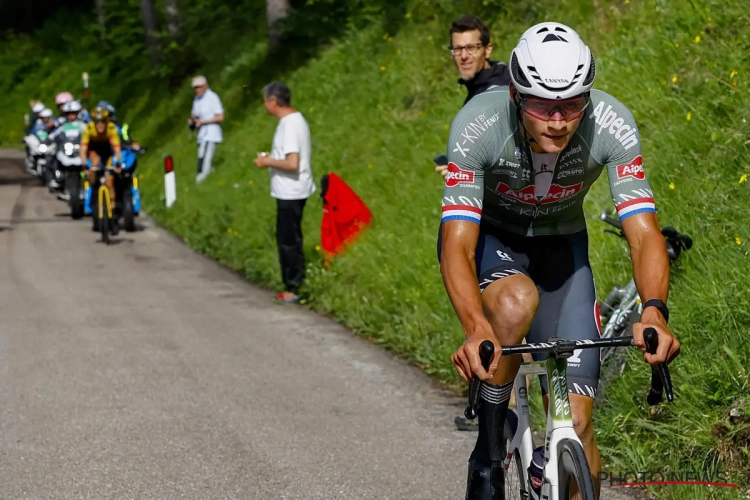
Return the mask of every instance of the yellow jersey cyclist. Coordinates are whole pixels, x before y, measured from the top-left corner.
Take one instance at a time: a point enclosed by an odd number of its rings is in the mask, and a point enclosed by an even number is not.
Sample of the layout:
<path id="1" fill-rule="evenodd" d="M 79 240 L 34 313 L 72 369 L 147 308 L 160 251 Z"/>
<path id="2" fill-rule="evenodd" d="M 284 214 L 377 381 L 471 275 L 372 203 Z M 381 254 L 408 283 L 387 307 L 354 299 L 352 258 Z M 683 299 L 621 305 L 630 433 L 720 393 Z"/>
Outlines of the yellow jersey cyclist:
<path id="1" fill-rule="evenodd" d="M 644 360 L 653 366 L 677 357 L 680 345 L 668 326 L 669 265 L 664 238 L 660 233 L 653 196 L 643 168 L 640 136 L 631 112 L 611 95 L 592 89 L 596 66 L 590 50 L 571 27 L 548 21 L 525 31 L 510 56 L 511 84 L 508 89 L 492 89 L 471 99 L 455 117 L 451 128 L 438 250 L 442 277 L 467 339 L 451 357 L 456 369 L 463 379 L 481 378 L 477 442 L 470 458 L 466 499 L 495 500 L 504 498 L 503 460 L 505 456 L 503 429 L 513 382 L 522 357 L 500 357 L 500 345 L 543 341 L 554 336 L 566 339 L 595 339 L 601 335 L 595 289 L 589 259 L 583 198 L 605 168 L 612 196 L 630 247 L 634 277 L 640 297 L 645 300 L 643 314 L 632 330 L 635 342 L 644 352 Z M 601 362 L 595 349 L 577 351 L 568 361 L 568 376 L 573 425 L 583 444 L 598 495 L 600 459 L 592 427 L 592 415 Z M 478 348 L 485 339 L 497 346 L 488 372 L 481 365 Z M 658 349 L 655 355 L 645 353 L 642 331 L 651 326 L 658 332 Z M 541 378 L 543 394 L 548 392 L 546 377 Z"/>
<path id="2" fill-rule="evenodd" d="M 120 137 L 116 125 L 111 121 L 109 111 L 101 107 L 96 107 L 91 114 L 92 119 L 85 128 L 81 139 L 80 152 L 82 160 L 85 165 L 88 179 L 91 186 L 96 186 L 97 170 L 103 166 L 107 169 L 106 181 L 114 211 L 116 204 L 114 178 L 111 174 L 112 169 L 118 174 L 121 170 L 121 148 Z"/>

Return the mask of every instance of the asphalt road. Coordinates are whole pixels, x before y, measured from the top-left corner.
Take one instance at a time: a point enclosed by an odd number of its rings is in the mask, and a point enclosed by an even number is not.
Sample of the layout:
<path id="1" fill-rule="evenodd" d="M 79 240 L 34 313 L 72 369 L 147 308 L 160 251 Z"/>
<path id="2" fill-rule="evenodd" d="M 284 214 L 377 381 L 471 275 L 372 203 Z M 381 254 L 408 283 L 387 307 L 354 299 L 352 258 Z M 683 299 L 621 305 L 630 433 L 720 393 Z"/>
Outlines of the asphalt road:
<path id="1" fill-rule="evenodd" d="M 272 293 L 256 288 L 214 262 L 195 254 L 146 219 L 142 232 L 120 234 L 112 246 L 104 246 L 90 229 L 90 220 L 71 221 L 65 206 L 20 169 L 19 153 L 0 151 L 0 171 L 0 499 L 399 499 L 463 499 L 467 459 L 477 435 L 455 431 L 451 419 L 463 410 L 464 400 L 440 389 L 422 373 L 329 320 L 299 307 L 273 304 Z"/>

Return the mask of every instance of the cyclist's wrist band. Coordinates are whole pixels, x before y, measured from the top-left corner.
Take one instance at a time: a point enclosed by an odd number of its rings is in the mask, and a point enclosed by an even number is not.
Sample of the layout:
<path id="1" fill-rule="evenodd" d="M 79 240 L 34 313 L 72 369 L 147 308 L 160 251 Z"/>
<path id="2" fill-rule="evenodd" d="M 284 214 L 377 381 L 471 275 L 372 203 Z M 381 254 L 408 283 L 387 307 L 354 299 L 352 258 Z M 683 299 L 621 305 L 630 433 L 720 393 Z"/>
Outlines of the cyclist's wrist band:
<path id="1" fill-rule="evenodd" d="M 669 322 L 669 310 L 666 304 L 662 300 L 658 299 L 650 299 L 643 304 L 644 311 L 648 307 L 653 307 L 657 308 L 664 318 L 665 322 Z"/>

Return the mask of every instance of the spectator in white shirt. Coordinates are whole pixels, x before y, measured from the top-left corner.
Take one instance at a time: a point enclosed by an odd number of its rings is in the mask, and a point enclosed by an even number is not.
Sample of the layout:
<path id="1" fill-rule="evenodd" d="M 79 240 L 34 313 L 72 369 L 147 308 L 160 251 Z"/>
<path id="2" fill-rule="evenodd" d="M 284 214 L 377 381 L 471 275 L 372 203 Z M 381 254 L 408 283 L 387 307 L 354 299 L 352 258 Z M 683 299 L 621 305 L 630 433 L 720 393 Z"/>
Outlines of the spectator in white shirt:
<path id="1" fill-rule="evenodd" d="M 195 91 L 195 97 L 193 101 L 191 116 L 188 123 L 192 129 L 197 129 L 198 155 L 198 164 L 196 182 L 200 183 L 211 173 L 212 163 L 217 144 L 222 142 L 223 137 L 220 123 L 225 120 L 224 110 L 219 96 L 208 87 L 207 79 L 203 76 L 198 76 L 192 79 L 192 86 Z"/>
<path id="2" fill-rule="evenodd" d="M 271 153 L 263 152 L 255 159 L 255 164 L 260 168 L 269 168 L 271 185 L 271 195 L 277 201 L 277 218 L 276 233 L 282 277 L 286 290 L 276 297 L 282 302 L 299 303 L 299 288 L 305 277 L 305 263 L 301 225 L 303 212 L 306 201 L 316 190 L 312 177 L 311 164 L 311 142 L 308 124 L 300 112 L 291 107 L 291 92 L 287 86 L 279 82 L 272 82 L 263 88 L 264 105 L 269 114 L 280 119 L 273 140 Z"/>

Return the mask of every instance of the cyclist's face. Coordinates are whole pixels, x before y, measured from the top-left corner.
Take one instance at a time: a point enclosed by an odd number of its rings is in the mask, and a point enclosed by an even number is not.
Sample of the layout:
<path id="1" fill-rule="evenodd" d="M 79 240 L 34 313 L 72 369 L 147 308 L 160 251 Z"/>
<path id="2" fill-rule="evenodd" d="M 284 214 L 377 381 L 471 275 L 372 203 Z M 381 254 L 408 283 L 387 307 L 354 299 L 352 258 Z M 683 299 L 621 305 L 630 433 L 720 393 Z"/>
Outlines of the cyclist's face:
<path id="1" fill-rule="evenodd" d="M 103 134 L 105 132 L 106 128 L 106 123 L 103 121 L 96 121 L 95 125 L 96 127 L 96 129 L 99 134 Z"/>
<path id="2" fill-rule="evenodd" d="M 555 101 L 540 99 L 529 99 L 521 100 L 517 92 L 513 89 L 514 100 L 521 103 L 523 124 L 528 132 L 535 141 L 530 144 L 533 151 L 541 153 L 559 153 L 567 146 L 583 116 L 585 112 L 586 102 L 583 97 L 561 101 Z"/>
<path id="3" fill-rule="evenodd" d="M 69 122 L 75 121 L 77 118 L 78 114 L 74 112 L 70 112 L 66 114 L 66 120 Z"/>
<path id="4" fill-rule="evenodd" d="M 469 80 L 473 78 L 477 73 L 488 66 L 488 61 L 492 52 L 492 43 L 484 47 L 481 42 L 481 35 L 479 30 L 466 31 L 468 32 L 451 34 L 451 46 L 454 47 L 452 57 L 462 79 Z"/>

